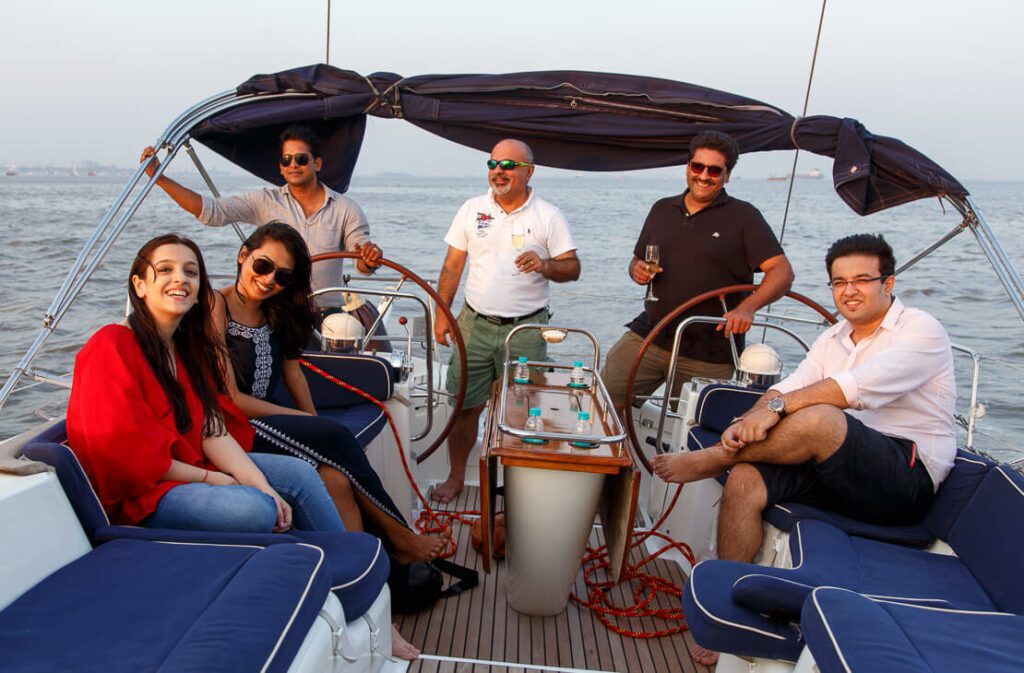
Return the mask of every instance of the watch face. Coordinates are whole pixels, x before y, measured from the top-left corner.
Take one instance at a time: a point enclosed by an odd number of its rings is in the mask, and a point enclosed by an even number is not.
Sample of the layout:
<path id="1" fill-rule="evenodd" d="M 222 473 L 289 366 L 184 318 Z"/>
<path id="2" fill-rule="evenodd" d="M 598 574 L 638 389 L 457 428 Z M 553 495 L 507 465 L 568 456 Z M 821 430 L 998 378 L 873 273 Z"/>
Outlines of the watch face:
<path id="1" fill-rule="evenodd" d="M 777 413 L 785 410 L 784 400 L 780 397 L 776 397 L 771 400 L 768 405 L 769 410 Z"/>

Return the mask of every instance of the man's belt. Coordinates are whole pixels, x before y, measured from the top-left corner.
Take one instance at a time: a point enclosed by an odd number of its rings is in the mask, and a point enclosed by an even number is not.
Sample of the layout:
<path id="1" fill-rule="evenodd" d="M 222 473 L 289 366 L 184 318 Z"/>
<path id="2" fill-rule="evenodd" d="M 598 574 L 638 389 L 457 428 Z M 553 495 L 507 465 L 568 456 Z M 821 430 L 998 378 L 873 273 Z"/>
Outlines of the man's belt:
<path id="1" fill-rule="evenodd" d="M 527 320 L 536 316 L 547 310 L 547 306 L 526 315 L 515 317 L 507 317 L 486 315 L 479 312 L 467 303 L 466 308 L 478 318 L 495 325 L 500 326 L 508 325 Z"/>

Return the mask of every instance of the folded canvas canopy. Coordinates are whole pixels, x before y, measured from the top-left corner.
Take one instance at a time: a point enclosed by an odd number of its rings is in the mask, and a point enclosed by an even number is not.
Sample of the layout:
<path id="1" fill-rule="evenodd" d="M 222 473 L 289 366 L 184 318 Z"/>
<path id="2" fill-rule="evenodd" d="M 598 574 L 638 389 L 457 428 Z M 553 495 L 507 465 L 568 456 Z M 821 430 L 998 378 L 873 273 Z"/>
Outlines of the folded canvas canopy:
<path id="1" fill-rule="evenodd" d="M 531 72 L 495 75 L 427 75 L 405 78 L 391 72 L 368 75 L 320 64 L 250 78 L 236 89 L 239 97 L 257 94 L 245 103 L 209 117 L 192 128 L 193 137 L 234 163 L 271 183 L 282 184 L 277 165 L 277 136 L 289 123 L 308 123 L 324 140 L 325 167 L 320 178 L 335 190 L 346 191 L 358 157 L 368 115 L 402 119 L 449 140 L 486 152 L 506 136 L 521 139 L 531 144 L 538 164 L 578 171 L 618 171 L 680 165 L 687 161 L 689 141 L 698 131 L 717 130 L 731 134 L 743 152 L 798 149 L 834 158 L 833 181 L 839 196 L 861 216 L 925 197 L 948 196 L 963 200 L 969 193 L 956 179 L 924 155 L 898 140 L 869 133 L 857 120 L 825 116 L 797 118 L 776 107 L 755 100 L 699 86 L 657 78 L 576 71 Z M 260 94 L 306 94 L 260 98 Z"/>

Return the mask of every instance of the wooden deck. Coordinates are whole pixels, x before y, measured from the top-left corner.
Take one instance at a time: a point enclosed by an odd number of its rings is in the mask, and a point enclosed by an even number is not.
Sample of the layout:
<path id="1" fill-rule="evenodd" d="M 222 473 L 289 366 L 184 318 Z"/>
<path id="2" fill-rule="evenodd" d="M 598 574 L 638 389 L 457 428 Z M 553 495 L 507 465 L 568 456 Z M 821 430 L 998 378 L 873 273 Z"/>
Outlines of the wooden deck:
<path id="1" fill-rule="evenodd" d="M 506 603 L 507 570 L 504 561 L 497 562 L 489 575 L 482 572 L 479 554 L 471 547 L 469 526 L 456 524 L 458 548 L 454 561 L 480 570 L 481 584 L 471 591 L 439 601 L 432 610 L 410 615 L 396 615 L 398 626 L 404 636 L 428 655 L 451 658 L 451 660 L 421 659 L 410 665 L 409 673 L 512 673 L 539 666 L 563 669 L 628 672 L 641 671 L 703 673 L 713 670 L 693 663 L 688 652 L 693 642 L 689 633 L 653 639 L 637 639 L 620 636 L 602 625 L 590 611 L 571 602 L 564 613 L 551 617 L 530 617 L 512 610 Z M 684 577 L 675 563 L 659 560 L 647 565 L 648 571 L 670 578 L 682 587 Z M 467 488 L 452 509 L 463 510 L 477 509 L 477 488 Z M 653 619 L 630 619 L 623 626 L 635 630 L 654 630 L 665 628 L 665 624 Z M 630 589 L 620 586 L 613 589 L 612 596 L 617 605 L 631 602 Z M 576 579 L 576 594 L 586 595 L 581 572 Z M 675 598 L 660 596 L 661 607 L 676 607 Z M 590 545 L 601 544 L 600 531 L 595 528 Z M 630 562 L 636 562 L 642 555 L 635 549 Z"/>

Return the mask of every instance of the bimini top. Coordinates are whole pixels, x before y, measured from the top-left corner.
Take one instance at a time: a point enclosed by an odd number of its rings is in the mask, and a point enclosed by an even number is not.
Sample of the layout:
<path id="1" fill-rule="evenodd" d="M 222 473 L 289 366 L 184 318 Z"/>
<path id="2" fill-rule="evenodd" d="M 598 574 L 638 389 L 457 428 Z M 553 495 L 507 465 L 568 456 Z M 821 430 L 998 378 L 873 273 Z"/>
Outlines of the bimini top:
<path id="1" fill-rule="evenodd" d="M 244 103 L 203 120 L 192 129 L 192 136 L 237 165 L 272 183 L 282 184 L 277 164 L 277 136 L 289 123 L 308 123 L 324 140 L 325 166 L 320 178 L 335 190 L 346 191 L 360 151 L 367 115 L 402 119 L 444 138 L 488 153 L 499 139 L 515 137 L 531 144 L 537 164 L 579 171 L 617 171 L 680 165 L 688 160 L 688 142 L 701 130 L 720 130 L 735 138 L 742 152 L 799 149 L 834 158 L 833 181 L 839 196 L 858 214 L 865 215 L 924 197 L 943 196 L 963 200 L 969 193 L 954 177 L 921 153 L 897 139 L 871 134 L 857 120 L 827 116 L 796 118 L 777 107 L 729 93 L 665 79 L 578 71 L 529 72 L 497 75 L 428 75 L 406 78 L 389 72 L 367 76 L 321 64 L 251 78 L 236 89 Z"/>

